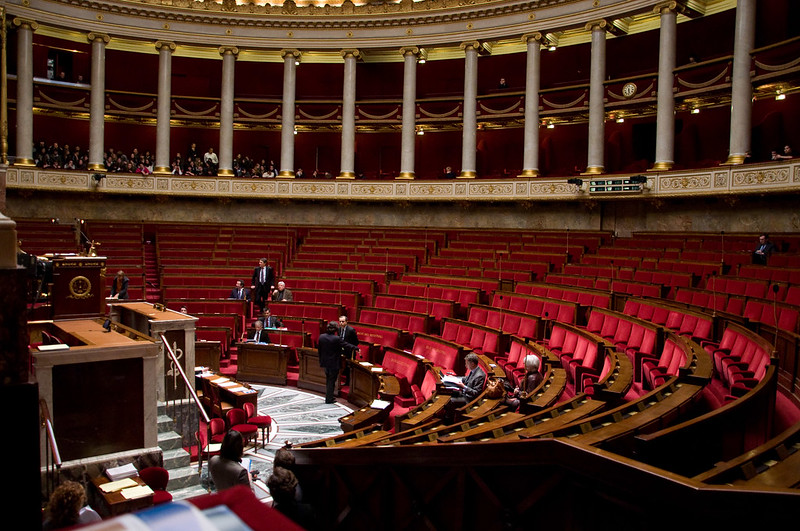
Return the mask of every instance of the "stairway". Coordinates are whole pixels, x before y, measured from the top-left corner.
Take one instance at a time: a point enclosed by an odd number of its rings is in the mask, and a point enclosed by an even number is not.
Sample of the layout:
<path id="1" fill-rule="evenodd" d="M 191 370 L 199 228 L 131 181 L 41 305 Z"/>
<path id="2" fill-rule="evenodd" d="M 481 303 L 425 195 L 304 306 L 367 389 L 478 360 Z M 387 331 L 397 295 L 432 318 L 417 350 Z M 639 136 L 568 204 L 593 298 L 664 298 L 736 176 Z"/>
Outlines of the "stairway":
<path id="1" fill-rule="evenodd" d="M 197 471 L 197 465 L 191 463 L 189 453 L 183 449 L 181 435 L 174 431 L 174 423 L 172 418 L 165 414 L 164 404 L 158 404 L 158 444 L 163 453 L 164 466 L 169 472 L 169 481 L 167 489 L 173 496 L 174 501 L 190 498 L 208 493 L 201 484 L 201 478 Z"/>
<path id="2" fill-rule="evenodd" d="M 155 235 L 148 235 L 145 239 L 144 245 L 145 275 L 145 301 L 155 303 L 161 302 L 161 296 L 157 255 L 155 243 Z"/>

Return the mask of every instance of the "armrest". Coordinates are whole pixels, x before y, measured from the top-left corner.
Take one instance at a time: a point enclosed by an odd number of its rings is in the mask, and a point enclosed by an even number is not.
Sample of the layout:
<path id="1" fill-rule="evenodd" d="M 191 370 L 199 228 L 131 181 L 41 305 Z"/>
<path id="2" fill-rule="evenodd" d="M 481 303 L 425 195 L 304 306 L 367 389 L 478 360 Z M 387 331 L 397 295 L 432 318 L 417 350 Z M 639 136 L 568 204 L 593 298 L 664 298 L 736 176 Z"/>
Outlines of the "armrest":
<path id="1" fill-rule="evenodd" d="M 642 367 L 645 360 L 650 359 L 658 359 L 655 355 L 643 353 L 637 350 L 633 352 L 634 379 L 635 383 L 636 382 L 642 383 Z"/>

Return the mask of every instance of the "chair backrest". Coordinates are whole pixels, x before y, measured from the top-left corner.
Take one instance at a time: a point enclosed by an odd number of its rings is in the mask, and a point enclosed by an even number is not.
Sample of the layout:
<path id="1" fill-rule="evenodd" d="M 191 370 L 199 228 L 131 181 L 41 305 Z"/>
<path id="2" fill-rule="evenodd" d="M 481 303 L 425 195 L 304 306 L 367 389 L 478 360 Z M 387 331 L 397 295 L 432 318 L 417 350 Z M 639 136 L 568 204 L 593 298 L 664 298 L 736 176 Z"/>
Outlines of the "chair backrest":
<path id="1" fill-rule="evenodd" d="M 227 417 L 229 426 L 233 426 L 239 424 L 245 424 L 247 419 L 244 409 L 240 408 L 233 408 L 227 411 Z"/>
<path id="2" fill-rule="evenodd" d="M 156 466 L 153 466 L 142 469 L 139 474 L 142 479 L 148 486 L 154 490 L 165 490 L 169 481 L 169 472 L 164 468 Z"/>
<path id="3" fill-rule="evenodd" d="M 220 418 L 216 417 L 210 419 L 209 424 L 210 431 L 212 438 L 216 435 L 224 435 L 226 430 L 225 427 L 225 421 Z"/>
<path id="4" fill-rule="evenodd" d="M 255 415 L 255 406 L 250 402 L 246 402 L 243 404 L 243 408 L 245 412 L 247 419 L 249 419 Z"/>

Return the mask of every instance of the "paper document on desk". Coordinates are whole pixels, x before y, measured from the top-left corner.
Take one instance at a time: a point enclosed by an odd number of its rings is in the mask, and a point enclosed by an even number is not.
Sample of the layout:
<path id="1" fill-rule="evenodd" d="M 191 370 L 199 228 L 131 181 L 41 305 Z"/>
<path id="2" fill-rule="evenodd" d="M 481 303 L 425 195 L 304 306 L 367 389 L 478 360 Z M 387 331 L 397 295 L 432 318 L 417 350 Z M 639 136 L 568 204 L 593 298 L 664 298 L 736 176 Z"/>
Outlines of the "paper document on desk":
<path id="1" fill-rule="evenodd" d="M 390 402 L 378 399 L 375 399 L 370 405 L 371 408 L 376 409 L 386 409 L 390 404 Z"/>
<path id="2" fill-rule="evenodd" d="M 137 486 L 137 482 L 130 478 L 126 478 L 121 480 L 111 482 L 100 485 L 99 488 L 102 492 L 106 493 L 115 492 L 127 488 Z"/>
<path id="3" fill-rule="evenodd" d="M 234 387 L 240 385 L 236 382 L 228 381 L 227 382 L 219 383 L 218 385 L 221 387 L 225 388 L 229 388 Z"/>
<path id="4" fill-rule="evenodd" d="M 147 485 L 142 485 L 144 486 L 139 486 L 127 488 L 120 491 L 120 493 L 125 499 L 129 500 L 141 498 L 152 495 L 154 494 L 153 490 Z"/>
<path id="5" fill-rule="evenodd" d="M 462 378 L 457 376 L 450 375 L 446 375 L 442 377 L 442 382 L 446 385 L 460 387 L 460 384 L 463 383 Z"/>
<path id="6" fill-rule="evenodd" d="M 128 463 L 128 464 L 120 466 L 107 469 L 105 473 L 108 478 L 113 482 L 126 478 L 130 478 L 138 475 L 138 471 L 132 463 Z"/>
<path id="7" fill-rule="evenodd" d="M 248 391 L 248 389 L 246 387 L 242 386 L 237 386 L 239 387 L 235 387 L 228 389 L 232 392 L 237 393 L 247 393 Z"/>

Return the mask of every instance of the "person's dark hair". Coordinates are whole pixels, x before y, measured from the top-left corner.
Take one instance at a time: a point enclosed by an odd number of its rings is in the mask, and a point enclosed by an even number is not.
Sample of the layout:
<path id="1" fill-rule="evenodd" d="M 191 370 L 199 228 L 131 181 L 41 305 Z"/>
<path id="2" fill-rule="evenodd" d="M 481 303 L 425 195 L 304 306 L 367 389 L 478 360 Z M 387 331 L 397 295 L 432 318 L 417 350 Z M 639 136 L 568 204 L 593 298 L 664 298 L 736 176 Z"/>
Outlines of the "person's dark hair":
<path id="1" fill-rule="evenodd" d="M 244 451 L 244 442 L 241 433 L 235 430 L 230 430 L 225 435 L 221 444 L 220 456 L 225 459 L 238 462 L 241 462 Z"/>
<path id="2" fill-rule="evenodd" d="M 266 482 L 271 495 L 276 504 L 288 503 L 292 503 L 295 498 L 296 487 L 298 483 L 297 479 L 293 472 L 284 468 L 279 467 L 275 467 L 271 475 Z"/>
<path id="3" fill-rule="evenodd" d="M 73 481 L 65 481 L 54 490 L 48 502 L 47 509 L 47 515 L 52 528 L 68 527 L 76 524 L 79 518 L 80 510 L 86 503 L 86 493 L 84 487 L 80 484 Z"/>
<path id="4" fill-rule="evenodd" d="M 278 467 L 291 470 L 295 464 L 295 457 L 289 449 L 285 448 L 281 448 L 275 453 L 274 463 L 274 467 Z"/>
<path id="5" fill-rule="evenodd" d="M 769 239 L 769 235 L 767 233 L 763 233 L 759 236 L 763 236 L 763 237 L 768 240 Z"/>
<path id="6" fill-rule="evenodd" d="M 479 359 L 476 353 L 471 352 L 465 356 L 465 362 L 470 362 L 474 364 L 478 364 L 479 363 Z"/>
<path id="7" fill-rule="evenodd" d="M 338 328 L 338 323 L 334 321 L 330 321 L 327 326 L 326 329 L 326 333 L 329 334 L 337 334 Z"/>

